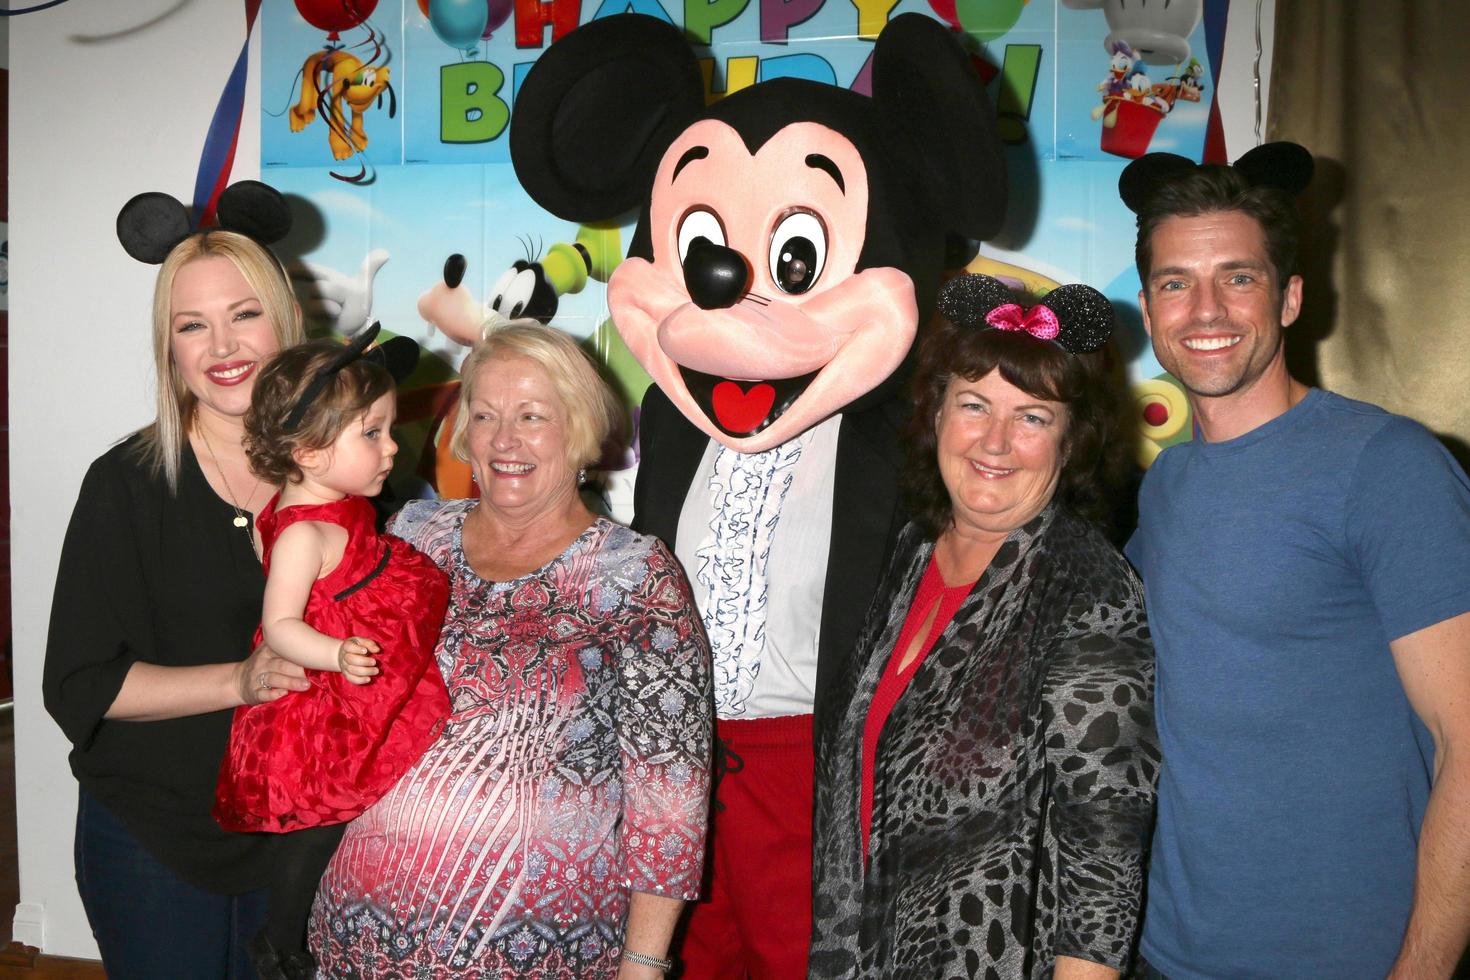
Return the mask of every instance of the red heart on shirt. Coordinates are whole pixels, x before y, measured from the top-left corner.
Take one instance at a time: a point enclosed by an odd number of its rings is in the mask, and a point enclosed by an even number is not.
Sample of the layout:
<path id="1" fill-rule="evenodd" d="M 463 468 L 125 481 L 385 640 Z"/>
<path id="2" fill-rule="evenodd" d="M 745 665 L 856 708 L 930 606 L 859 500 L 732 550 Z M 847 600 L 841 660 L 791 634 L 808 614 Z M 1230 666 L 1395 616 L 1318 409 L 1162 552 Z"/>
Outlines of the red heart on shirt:
<path id="1" fill-rule="evenodd" d="M 733 433 L 751 433 L 763 422 L 774 404 L 775 390 L 770 384 L 756 383 L 748 391 L 744 391 L 734 382 L 726 380 L 714 385 L 711 398 L 717 421 L 726 430 Z"/>

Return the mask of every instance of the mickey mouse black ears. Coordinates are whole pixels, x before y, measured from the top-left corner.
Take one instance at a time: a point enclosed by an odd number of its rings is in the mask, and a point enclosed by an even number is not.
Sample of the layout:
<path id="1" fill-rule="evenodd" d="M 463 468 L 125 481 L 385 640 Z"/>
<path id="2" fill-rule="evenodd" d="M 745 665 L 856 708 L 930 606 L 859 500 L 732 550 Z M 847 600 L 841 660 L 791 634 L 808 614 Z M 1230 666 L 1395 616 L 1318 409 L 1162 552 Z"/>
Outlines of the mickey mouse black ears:
<path id="1" fill-rule="evenodd" d="M 159 192 L 145 192 L 134 197 L 125 204 L 118 214 L 116 227 L 119 241 L 130 256 L 146 264 L 161 264 L 175 246 L 196 230 L 185 205 L 170 195 Z M 217 224 L 220 228 L 245 235 L 265 245 L 280 241 L 290 230 L 292 218 L 284 197 L 272 187 L 255 180 L 241 180 L 222 192 L 216 205 Z"/>
<path id="2" fill-rule="evenodd" d="M 1010 290 L 998 280 L 985 275 L 965 274 L 949 280 L 940 290 L 936 309 L 957 327 L 1025 332 L 1040 340 L 1050 341 L 1072 354 L 1088 353 L 1103 348 L 1111 335 L 1114 323 L 1114 310 L 1104 294 L 1084 284 L 1063 285 L 1049 292 L 1039 304 L 1028 309 L 1019 305 Z"/>
<path id="3" fill-rule="evenodd" d="M 401 382 L 411 374 L 419 360 L 419 347 L 412 339 L 405 337 L 394 337 L 369 350 L 369 345 L 378 335 L 381 328 L 379 322 L 375 321 L 343 347 L 336 357 L 320 368 L 289 411 L 282 427 L 287 432 L 294 432 L 300 425 L 308 409 L 327 387 L 346 366 L 360 359 L 374 363 L 386 369 L 396 384 Z"/>
<path id="4" fill-rule="evenodd" d="M 1292 142 L 1281 141 L 1259 145 L 1238 159 L 1233 166 L 1254 186 L 1272 187 L 1294 197 L 1301 193 L 1311 181 L 1314 169 L 1313 157 L 1304 147 Z M 1155 189 L 1173 178 L 1197 169 L 1200 165 L 1185 157 L 1169 153 L 1150 153 L 1135 160 L 1125 168 L 1119 179 L 1119 193 L 1126 206 L 1135 213 L 1139 212 Z"/>

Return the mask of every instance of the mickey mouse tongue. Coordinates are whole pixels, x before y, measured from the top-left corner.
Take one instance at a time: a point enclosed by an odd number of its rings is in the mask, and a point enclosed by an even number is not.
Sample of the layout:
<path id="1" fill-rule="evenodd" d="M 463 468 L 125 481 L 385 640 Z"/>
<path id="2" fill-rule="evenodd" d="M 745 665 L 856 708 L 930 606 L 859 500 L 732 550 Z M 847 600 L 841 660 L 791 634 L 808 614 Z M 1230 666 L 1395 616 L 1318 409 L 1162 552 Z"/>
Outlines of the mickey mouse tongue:
<path id="1" fill-rule="evenodd" d="M 679 370 L 686 387 L 702 411 L 725 433 L 734 437 L 746 437 L 759 433 L 778 419 L 799 397 L 819 372 L 814 372 L 794 378 L 763 381 L 737 381 L 703 373 L 681 366 Z"/>

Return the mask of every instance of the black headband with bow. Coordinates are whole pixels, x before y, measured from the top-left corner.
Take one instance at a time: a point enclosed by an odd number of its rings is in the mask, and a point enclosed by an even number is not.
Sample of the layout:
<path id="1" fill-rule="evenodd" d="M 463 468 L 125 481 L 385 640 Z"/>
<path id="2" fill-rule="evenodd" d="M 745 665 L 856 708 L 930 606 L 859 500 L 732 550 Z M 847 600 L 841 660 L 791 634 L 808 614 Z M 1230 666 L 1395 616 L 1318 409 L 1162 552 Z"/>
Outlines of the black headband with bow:
<path id="1" fill-rule="evenodd" d="M 189 209 L 179 200 L 163 192 L 145 192 L 130 199 L 119 212 L 116 224 L 117 236 L 125 251 L 135 259 L 148 264 L 161 264 L 176 245 L 198 230 L 191 219 Z M 292 217 L 285 199 L 276 189 L 258 181 L 242 179 L 221 192 L 216 207 L 216 220 L 219 228 L 245 235 L 265 246 L 279 242 L 291 229 Z"/>
<path id="2" fill-rule="evenodd" d="M 1035 306 L 1023 308 L 1005 285 L 992 277 L 976 274 L 964 274 L 949 280 L 940 290 L 937 307 L 944 317 L 958 327 L 1026 332 L 1040 340 L 1052 342 L 1071 354 L 1087 353 L 1103 348 L 1111 335 L 1114 323 L 1114 309 L 1103 293 L 1083 284 L 1067 284 L 1052 290 Z"/>
<path id="3" fill-rule="evenodd" d="M 318 370 L 290 410 L 282 426 L 284 431 L 293 432 L 299 427 L 308 409 L 345 367 L 358 360 L 365 360 L 383 367 L 396 382 L 401 382 L 412 372 L 418 361 L 419 345 L 408 337 L 394 337 L 368 351 L 368 346 L 377 336 L 381 328 L 379 322 L 374 321 L 348 344 L 329 362 Z"/>
<path id="4" fill-rule="evenodd" d="M 1233 166 L 1251 185 L 1276 188 L 1291 197 L 1299 195 L 1310 183 L 1314 170 L 1313 156 L 1303 147 L 1293 142 L 1279 141 L 1257 146 L 1240 157 Z M 1126 206 L 1135 213 L 1139 213 L 1149 198 L 1158 187 L 1181 175 L 1199 169 L 1201 165 L 1186 157 L 1170 153 L 1149 153 L 1135 160 L 1126 167 L 1119 178 L 1119 193 Z"/>

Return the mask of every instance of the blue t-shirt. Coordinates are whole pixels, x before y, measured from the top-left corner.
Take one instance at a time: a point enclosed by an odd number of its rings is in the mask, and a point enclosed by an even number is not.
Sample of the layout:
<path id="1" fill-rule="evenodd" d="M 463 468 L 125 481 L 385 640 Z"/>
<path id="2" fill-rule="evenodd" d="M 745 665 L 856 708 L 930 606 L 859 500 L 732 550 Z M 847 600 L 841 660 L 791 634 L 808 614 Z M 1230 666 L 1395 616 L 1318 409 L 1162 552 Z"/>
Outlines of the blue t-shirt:
<path id="1" fill-rule="evenodd" d="M 1470 485 L 1454 460 L 1422 425 L 1314 388 L 1290 411 L 1232 441 L 1175 445 L 1159 456 L 1142 483 L 1139 526 L 1126 551 L 1143 578 L 1157 657 L 1156 717 L 1164 757 L 1141 951 L 1158 970 L 1172 978 L 1382 978 L 1395 958 L 1410 911 L 1419 831 L 1431 786 L 1434 744 L 1404 695 L 1388 642 L 1470 610 Z"/>

